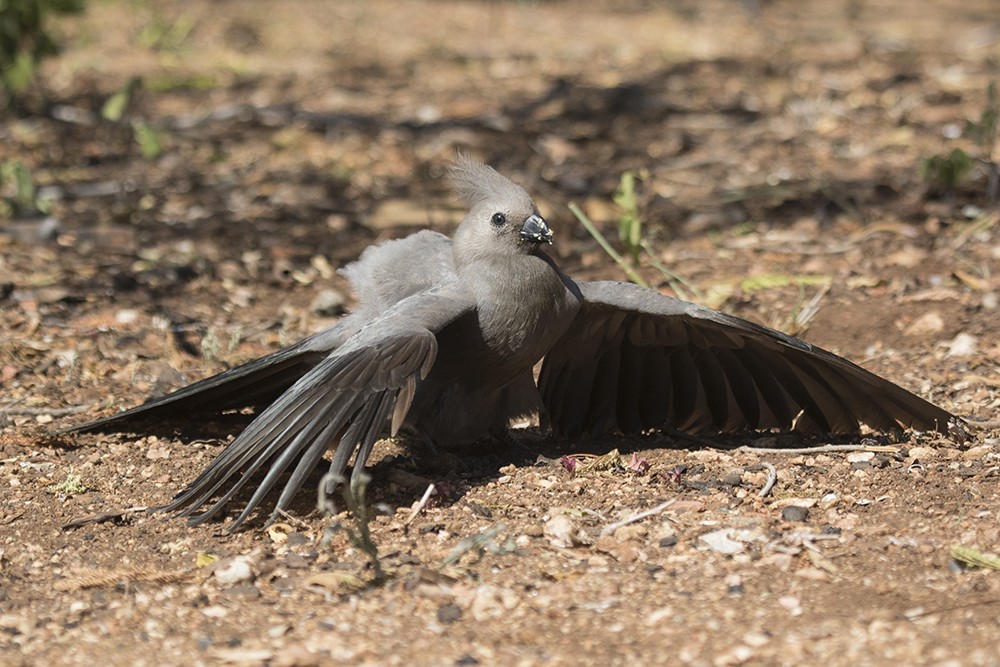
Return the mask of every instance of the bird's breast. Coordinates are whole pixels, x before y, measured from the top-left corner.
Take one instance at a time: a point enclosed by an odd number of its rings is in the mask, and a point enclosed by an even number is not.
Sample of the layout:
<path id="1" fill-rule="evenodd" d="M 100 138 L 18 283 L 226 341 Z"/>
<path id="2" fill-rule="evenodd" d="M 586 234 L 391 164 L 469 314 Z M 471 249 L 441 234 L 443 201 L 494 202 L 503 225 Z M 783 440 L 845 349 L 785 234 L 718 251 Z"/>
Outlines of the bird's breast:
<path id="1" fill-rule="evenodd" d="M 567 289 L 555 272 L 546 267 L 546 271 L 529 279 L 516 281 L 512 284 L 491 286 L 489 298 L 479 300 L 478 315 L 479 325 L 484 334 L 484 341 L 492 352 L 508 359 L 516 359 L 532 367 L 565 332 L 574 318 L 579 307 L 577 300 Z"/>
<path id="2" fill-rule="evenodd" d="M 579 300 L 565 287 L 558 273 L 541 260 L 514 271 L 485 271 L 471 279 L 477 305 L 475 311 L 455 322 L 438 334 L 438 360 L 435 364 L 435 370 L 470 384 L 502 386 L 518 375 L 532 368 L 568 329 L 579 308 Z"/>

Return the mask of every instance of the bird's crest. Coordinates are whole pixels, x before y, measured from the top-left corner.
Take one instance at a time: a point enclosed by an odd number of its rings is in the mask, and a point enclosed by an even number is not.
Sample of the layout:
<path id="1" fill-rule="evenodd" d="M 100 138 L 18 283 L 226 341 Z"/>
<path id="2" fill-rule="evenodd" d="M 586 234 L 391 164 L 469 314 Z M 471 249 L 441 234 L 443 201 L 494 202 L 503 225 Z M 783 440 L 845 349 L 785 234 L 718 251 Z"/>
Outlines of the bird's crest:
<path id="1" fill-rule="evenodd" d="M 524 190 L 490 167 L 464 153 L 460 153 L 453 164 L 449 165 L 448 176 L 453 189 L 463 203 L 470 207 L 485 201 L 507 201 L 529 197 Z"/>

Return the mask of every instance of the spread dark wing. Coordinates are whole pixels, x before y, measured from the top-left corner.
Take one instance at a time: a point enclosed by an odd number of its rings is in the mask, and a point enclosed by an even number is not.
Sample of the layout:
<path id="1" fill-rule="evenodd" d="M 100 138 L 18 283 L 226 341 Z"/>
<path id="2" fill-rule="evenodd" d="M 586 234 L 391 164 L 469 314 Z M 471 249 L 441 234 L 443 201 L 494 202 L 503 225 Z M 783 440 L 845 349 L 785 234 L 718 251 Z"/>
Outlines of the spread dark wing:
<path id="1" fill-rule="evenodd" d="M 341 324 L 304 339 L 293 345 L 191 384 L 163 396 L 151 399 L 136 407 L 66 429 L 62 432 L 114 431 L 127 430 L 134 424 L 143 420 L 160 419 L 197 414 L 221 413 L 227 410 L 265 406 L 275 399 L 343 342 L 350 330 L 350 323 L 345 319 Z"/>
<path id="2" fill-rule="evenodd" d="M 838 356 L 778 331 L 628 284 L 608 282 L 580 282 L 584 303 L 572 327 L 545 357 L 538 384 L 554 431 L 569 436 L 602 434 L 614 430 L 629 433 L 666 425 L 688 432 L 709 431 L 730 432 L 749 429 L 775 429 L 823 433 L 854 433 L 861 423 L 885 432 L 904 426 L 922 430 L 946 431 L 952 414 Z"/>
<path id="3" fill-rule="evenodd" d="M 387 430 L 390 420 L 393 433 L 402 424 L 412 400 L 418 379 L 426 377 L 437 355 L 436 332 L 473 307 L 471 301 L 445 286 L 404 299 L 379 317 L 375 318 L 314 367 L 264 410 L 198 477 L 165 508 L 191 515 L 210 502 L 208 509 L 191 520 L 197 524 L 215 515 L 261 468 L 267 471 L 245 508 L 229 529 L 236 529 L 262 501 L 287 470 L 292 469 L 271 517 L 285 508 L 303 482 L 329 448 L 336 450 L 330 468 L 332 474 L 342 475 L 353 453 L 355 475 L 360 472 L 378 437 Z"/>

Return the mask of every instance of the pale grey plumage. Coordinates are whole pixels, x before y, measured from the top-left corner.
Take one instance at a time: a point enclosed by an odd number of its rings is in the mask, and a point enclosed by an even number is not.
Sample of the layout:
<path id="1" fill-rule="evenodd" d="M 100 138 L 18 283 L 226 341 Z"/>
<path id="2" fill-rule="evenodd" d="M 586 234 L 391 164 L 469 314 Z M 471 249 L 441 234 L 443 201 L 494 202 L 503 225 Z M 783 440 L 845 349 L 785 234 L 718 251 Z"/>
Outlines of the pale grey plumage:
<path id="1" fill-rule="evenodd" d="M 461 157 L 450 173 L 454 189 L 470 210 L 452 239 L 428 230 L 366 249 L 358 261 L 343 269 L 360 301 L 357 309 L 334 327 L 277 352 L 125 411 L 69 430 L 125 430 L 139 418 L 184 416 L 196 411 L 220 411 L 251 406 L 263 411 L 167 508 L 189 515 L 209 505 L 193 522 L 216 516 L 245 485 L 253 481 L 257 489 L 230 528 L 240 525 L 290 470 L 274 512 L 284 508 L 327 450 L 334 449 L 330 472 L 342 474 L 353 454 L 355 476 L 362 469 L 378 436 L 402 430 L 442 446 L 472 442 L 503 430 L 512 419 L 538 410 L 556 433 L 570 436 L 639 431 L 669 426 L 688 432 L 770 429 L 839 433 L 856 432 L 861 422 L 883 431 L 906 427 L 945 431 L 953 415 L 837 356 L 777 331 L 628 284 L 575 282 L 563 275 L 541 248 L 552 237 L 529 194 L 489 167 Z M 531 369 L 544 358 L 537 388 Z M 266 471 L 261 481 L 253 473 Z"/>

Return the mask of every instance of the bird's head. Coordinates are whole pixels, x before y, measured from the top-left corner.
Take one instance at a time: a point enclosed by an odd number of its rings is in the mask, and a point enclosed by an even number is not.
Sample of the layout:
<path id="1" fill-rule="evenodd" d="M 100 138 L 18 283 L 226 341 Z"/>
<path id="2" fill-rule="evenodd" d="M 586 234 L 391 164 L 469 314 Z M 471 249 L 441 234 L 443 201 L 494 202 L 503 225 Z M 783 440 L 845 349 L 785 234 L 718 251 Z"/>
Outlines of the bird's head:
<path id="1" fill-rule="evenodd" d="M 485 253 L 496 255 L 533 254 L 542 244 L 551 244 L 553 235 L 530 196 L 520 187 L 488 166 L 464 156 L 460 156 L 449 172 L 451 182 L 459 198 L 470 208 L 454 237 L 456 257 L 460 261 L 481 256 Z"/>

